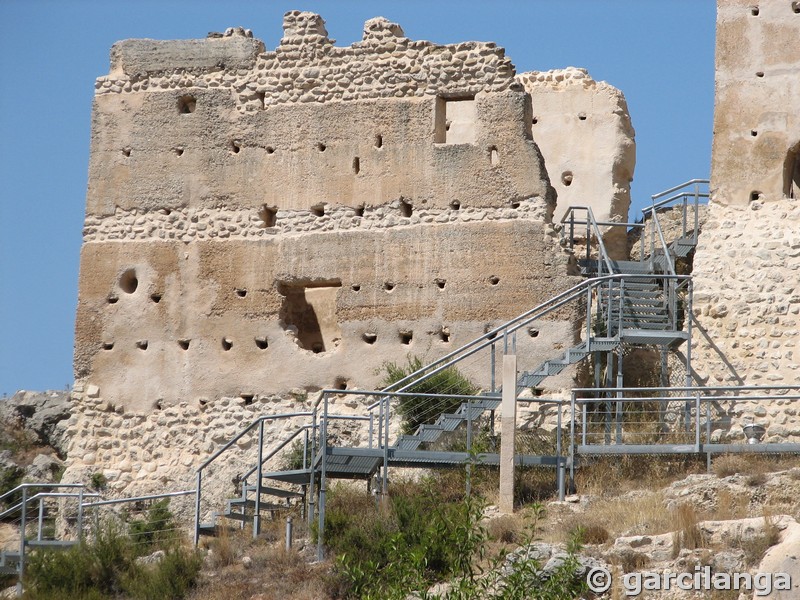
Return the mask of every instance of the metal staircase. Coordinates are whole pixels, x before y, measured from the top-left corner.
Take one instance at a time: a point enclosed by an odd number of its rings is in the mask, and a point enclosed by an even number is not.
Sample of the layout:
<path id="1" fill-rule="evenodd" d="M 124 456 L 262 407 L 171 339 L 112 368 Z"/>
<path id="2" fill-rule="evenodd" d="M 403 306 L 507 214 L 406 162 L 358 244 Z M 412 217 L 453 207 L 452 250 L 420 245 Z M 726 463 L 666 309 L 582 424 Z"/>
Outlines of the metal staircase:
<path id="1" fill-rule="evenodd" d="M 494 378 L 496 354 L 516 345 L 516 332 L 571 303 L 583 303 L 585 310 L 585 330 L 579 343 L 518 377 L 517 388 L 537 388 L 546 379 L 587 358 L 621 353 L 622 344 L 655 345 L 665 350 L 690 338 L 691 324 L 684 330 L 684 314 L 691 310 L 691 278 L 675 273 L 675 259 L 689 256 L 696 245 L 698 226 L 690 231 L 686 220 L 687 193 L 656 202 L 658 198 L 683 188 L 679 186 L 654 197 L 653 205 L 646 210 L 646 220 L 641 223 L 597 223 L 589 207 L 572 207 L 562 222 L 562 233 L 569 232 L 569 247 L 575 249 L 576 228 L 585 227 L 586 256 L 577 262 L 585 280 L 382 390 L 373 392 L 346 390 L 325 390 L 309 412 L 264 416 L 253 423 L 212 456 L 197 470 L 196 535 L 216 533 L 222 519 L 253 523 L 253 536 L 258 535 L 262 514 L 274 514 L 302 500 L 306 515 L 310 520 L 315 514 L 315 494 L 319 494 L 317 513 L 323 522 L 326 479 L 372 479 L 376 476 L 385 493 L 389 466 L 439 467 L 477 460 L 470 453 L 470 437 L 473 424 L 500 406 L 501 391 Z M 414 389 L 419 383 L 448 368 L 480 356 L 491 366 L 492 386 L 475 397 L 430 394 L 432 404 L 444 397 L 462 401 L 456 410 L 431 413 L 431 419 L 409 434 L 401 434 L 390 440 L 390 416 L 397 413 L 396 403 L 403 396 L 425 396 Z M 240 495 L 225 502 L 225 511 L 208 513 L 200 508 L 204 473 L 212 469 L 212 462 L 244 436 L 257 431 L 259 440 L 254 464 L 244 476 Z M 602 227 L 644 228 L 650 226 L 650 251 L 646 253 L 644 235 L 640 260 L 612 260 L 604 248 Z M 365 446 L 352 448 L 329 443 L 328 424 L 338 419 L 369 422 L 369 440 Z M 303 417 L 307 422 L 268 452 L 264 449 L 264 421 Z M 679 199 L 684 199 L 682 232 L 676 239 L 667 243 L 658 219 L 658 210 Z M 304 442 L 302 467 L 292 469 L 267 469 L 269 461 L 302 433 Z M 376 400 L 359 415 L 338 415 L 329 411 L 328 398 L 343 393 Z M 430 450 L 443 434 L 454 432 L 466 428 L 467 452 Z M 518 457 L 518 464 L 561 465 L 560 436 L 557 456 Z M 485 465 L 499 464 L 498 454 L 485 453 L 476 458 Z M 694 191 L 696 222 L 698 198 L 706 196 Z M 209 521 L 201 523 L 201 514 L 210 515 Z"/>

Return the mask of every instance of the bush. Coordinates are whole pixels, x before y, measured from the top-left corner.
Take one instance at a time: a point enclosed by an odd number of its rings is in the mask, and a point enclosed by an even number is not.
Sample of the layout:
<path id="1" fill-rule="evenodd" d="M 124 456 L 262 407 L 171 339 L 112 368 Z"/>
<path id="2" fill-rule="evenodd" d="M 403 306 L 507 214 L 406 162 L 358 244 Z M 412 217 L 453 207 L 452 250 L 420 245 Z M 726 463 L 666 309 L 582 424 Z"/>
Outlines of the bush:
<path id="1" fill-rule="evenodd" d="M 154 565 L 146 565 L 138 566 L 130 571 L 124 582 L 125 591 L 137 600 L 179 600 L 195 585 L 202 563 L 202 558 L 199 553 L 182 548 L 176 547 L 166 552 L 162 560 Z"/>
<path id="2" fill-rule="evenodd" d="M 129 531 L 132 542 L 138 546 L 140 554 L 144 554 L 157 542 L 163 542 L 169 540 L 172 536 L 172 531 L 175 527 L 172 514 L 168 507 L 170 499 L 166 498 L 151 505 L 144 519 L 129 521 Z"/>
<path id="3" fill-rule="evenodd" d="M 22 483 L 24 470 L 16 466 L 12 466 L 7 468 L 0 468 L 0 496 L 10 491 Z M 6 498 L 0 502 L 0 509 L 10 507 L 21 500 L 21 494 L 17 492 Z"/>
<path id="4" fill-rule="evenodd" d="M 108 523 L 98 534 L 96 540 L 90 543 L 84 542 L 67 550 L 59 551 L 50 549 L 31 552 L 26 571 L 26 598 L 30 600 L 102 600 L 116 598 L 122 595 L 139 600 L 176 600 L 183 597 L 186 592 L 196 581 L 202 560 L 196 552 L 175 546 L 166 547 L 165 555 L 159 563 L 151 565 L 141 565 L 136 562 L 136 548 L 131 539 L 123 535 L 118 526 Z"/>
<path id="5" fill-rule="evenodd" d="M 436 480 L 428 480 L 420 484 L 395 484 L 395 495 L 381 508 L 369 495 L 340 487 L 333 488 L 326 518 L 326 538 L 329 548 L 337 555 L 335 580 L 341 583 L 338 591 L 343 597 L 367 600 L 404 600 L 409 597 L 445 600 L 461 600 L 491 598 L 498 600 L 528 599 L 571 600 L 585 590 L 585 581 L 576 575 L 578 539 L 570 543 L 568 560 L 545 578 L 534 559 L 516 560 L 510 574 L 502 575 L 506 556 L 503 551 L 491 560 L 492 569 L 485 576 L 479 565 L 485 564 L 488 533 L 482 524 L 483 502 L 473 497 L 451 502 L 443 497 Z M 451 580 L 452 589 L 441 597 L 425 592 L 434 581 Z M 533 539 L 538 521 L 543 517 L 543 509 L 537 504 L 531 511 L 533 523 L 529 528 L 528 540 Z"/>
<path id="6" fill-rule="evenodd" d="M 403 419 L 402 428 L 404 433 L 413 433 L 421 424 L 433 422 L 441 413 L 452 413 L 462 404 L 462 400 L 455 398 L 434 399 L 422 396 L 403 396 L 399 401 L 399 411 Z M 449 367 L 418 383 L 413 384 L 403 392 L 409 393 L 432 394 L 475 395 L 480 389 L 454 367 Z M 387 387 L 404 378 L 410 374 L 423 368 L 422 358 L 416 357 L 408 357 L 406 366 L 402 366 L 395 363 L 387 363 L 383 365 L 384 377 L 381 385 Z"/>

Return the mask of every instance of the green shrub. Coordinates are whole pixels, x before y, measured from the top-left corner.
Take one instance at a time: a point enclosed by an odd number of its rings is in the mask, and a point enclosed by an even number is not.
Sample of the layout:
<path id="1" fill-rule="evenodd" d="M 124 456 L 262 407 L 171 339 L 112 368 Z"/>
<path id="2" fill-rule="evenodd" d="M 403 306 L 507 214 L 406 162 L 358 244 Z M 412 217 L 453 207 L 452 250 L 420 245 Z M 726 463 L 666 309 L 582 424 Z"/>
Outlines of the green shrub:
<path id="1" fill-rule="evenodd" d="M 183 597 L 196 581 L 202 560 L 196 552 L 173 545 L 165 547 L 165 555 L 160 562 L 150 565 L 141 565 L 136 562 L 138 549 L 129 537 L 123 535 L 118 525 L 110 522 L 101 529 L 93 542 L 84 542 L 67 550 L 60 551 L 51 549 L 37 550 L 31 553 L 26 568 L 26 585 L 25 598 L 29 600 L 108 600 L 122 596 L 142 600 L 176 600 Z"/>
<path id="2" fill-rule="evenodd" d="M 462 404 L 462 400 L 455 398 L 434 399 L 422 396 L 403 396 L 399 401 L 399 411 L 403 419 L 402 428 L 404 433 L 413 433 L 420 424 L 433 422 L 441 413 L 452 413 Z M 403 392 L 408 393 L 466 395 L 476 395 L 480 389 L 454 367 L 449 367 L 422 381 L 414 384 Z M 408 357 L 406 366 L 386 362 L 383 366 L 384 375 L 382 383 L 384 387 L 391 385 L 423 367 L 422 359 L 418 357 Z"/>
<path id="3" fill-rule="evenodd" d="M 301 439 L 296 439 L 291 445 L 288 452 L 283 456 L 282 463 L 282 469 L 289 470 L 298 470 L 304 468 L 304 441 Z"/>
<path id="4" fill-rule="evenodd" d="M 105 476 L 100 472 L 96 472 L 91 475 L 90 482 L 90 487 L 97 491 L 101 491 L 105 489 L 107 485 L 107 480 Z"/>
<path id="5" fill-rule="evenodd" d="M 173 515 L 169 509 L 169 499 L 165 498 L 151 505 L 143 519 L 129 521 L 129 531 L 132 542 L 139 548 L 138 553 L 143 554 L 150 550 L 155 542 L 164 542 L 173 537 L 172 531 L 175 527 Z"/>
<path id="6" fill-rule="evenodd" d="M 502 575 L 507 553 L 501 552 L 489 560 L 490 567 L 486 572 L 478 567 L 484 564 L 488 535 L 481 523 L 483 505 L 480 500 L 467 498 L 454 503 L 443 499 L 435 482 L 428 481 L 420 485 L 401 485 L 386 507 L 380 509 L 368 495 L 341 488 L 333 488 L 326 523 L 326 536 L 330 548 L 337 554 L 335 578 L 342 583 L 339 589 L 344 597 L 365 600 L 404 600 L 409 597 L 431 600 L 520 600 L 532 598 L 539 600 L 572 600 L 586 591 L 585 580 L 578 573 L 577 553 L 580 547 L 579 533 L 570 541 L 567 558 L 561 566 L 544 576 L 538 563 L 532 559 L 516 560 L 510 574 Z M 534 539 L 539 521 L 545 516 L 541 505 L 533 505 L 528 512 L 532 521 L 528 528 L 527 544 Z M 427 592 L 434 581 L 449 580 L 451 589 L 440 597 Z"/>
<path id="7" fill-rule="evenodd" d="M 141 565 L 131 570 L 123 583 L 125 591 L 137 600 L 180 600 L 196 584 L 202 561 L 201 555 L 195 551 L 176 547 L 167 551 L 163 558 L 159 563 L 152 565 Z"/>
<path id="8" fill-rule="evenodd" d="M 22 479 L 24 474 L 24 470 L 17 466 L 12 466 L 7 468 L 0 468 L 0 496 L 12 490 L 22 483 Z M 17 492 L 0 501 L 0 508 L 8 508 L 21 500 L 21 494 Z"/>
<path id="9" fill-rule="evenodd" d="M 26 592 L 25 597 L 34 600 L 44 600 L 64 598 L 73 598 L 77 600 L 112 597 L 122 591 L 121 580 L 127 570 L 134 562 L 131 542 L 122 535 L 117 527 L 110 524 L 99 532 L 96 540 L 90 544 L 85 542 L 64 551 L 50 550 L 37 550 L 31 554 L 26 570 Z"/>

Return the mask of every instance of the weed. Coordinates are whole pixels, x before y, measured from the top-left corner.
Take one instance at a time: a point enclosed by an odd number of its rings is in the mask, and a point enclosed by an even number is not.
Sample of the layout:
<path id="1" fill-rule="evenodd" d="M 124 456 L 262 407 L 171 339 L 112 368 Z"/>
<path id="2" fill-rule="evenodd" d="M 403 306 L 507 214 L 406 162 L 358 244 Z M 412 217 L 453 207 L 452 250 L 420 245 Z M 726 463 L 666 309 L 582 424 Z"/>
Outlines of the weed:
<path id="1" fill-rule="evenodd" d="M 107 483 L 107 478 L 100 472 L 96 472 L 91 475 L 90 480 L 90 486 L 93 490 L 98 491 L 102 491 L 106 489 Z"/>
<path id="2" fill-rule="evenodd" d="M 169 499 L 165 498 L 151 505 L 144 519 L 129 521 L 129 531 L 132 542 L 140 547 L 139 553 L 145 553 L 157 542 L 167 540 L 175 526 L 173 522 L 173 516 L 169 508 Z"/>
<path id="3" fill-rule="evenodd" d="M 706 537 L 698 526 L 699 518 L 697 513 L 693 506 L 686 504 L 680 504 L 673 512 L 675 520 L 675 530 L 673 533 L 673 556 L 676 557 L 681 549 L 685 548 L 691 550 L 705 547 L 707 543 Z"/>

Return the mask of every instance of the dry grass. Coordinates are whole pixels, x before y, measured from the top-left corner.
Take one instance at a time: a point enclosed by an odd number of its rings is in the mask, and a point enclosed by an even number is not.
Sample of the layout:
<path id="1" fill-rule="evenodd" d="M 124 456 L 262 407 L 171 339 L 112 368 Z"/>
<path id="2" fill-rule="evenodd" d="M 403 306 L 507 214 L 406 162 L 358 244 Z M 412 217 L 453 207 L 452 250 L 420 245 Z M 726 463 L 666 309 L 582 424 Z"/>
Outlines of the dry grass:
<path id="1" fill-rule="evenodd" d="M 549 534 L 555 534 L 553 541 L 566 541 L 566 533 L 580 527 L 586 532 L 604 530 L 609 540 L 628 535 L 642 535 L 668 531 L 672 520 L 671 515 L 665 508 L 662 494 L 658 492 L 644 494 L 636 498 L 624 497 L 595 501 L 588 509 L 586 513 L 569 515 L 564 519 L 563 524 Z"/>
<path id="2" fill-rule="evenodd" d="M 707 541 L 706 537 L 701 530 L 698 525 L 701 519 L 693 506 L 686 504 L 681 504 L 672 513 L 674 523 L 671 527 L 673 538 L 673 557 L 677 557 L 681 549 L 687 549 L 691 550 L 707 547 Z"/>
<path id="3" fill-rule="evenodd" d="M 765 511 L 764 518 L 764 525 L 762 533 L 751 538 L 745 539 L 739 538 L 732 541 L 731 546 L 743 550 L 745 554 L 745 559 L 748 566 L 754 566 L 759 563 L 770 548 L 780 542 L 780 529 L 777 527 L 775 517 L 771 514 Z"/>
<path id="4" fill-rule="evenodd" d="M 726 454 L 713 459 L 712 466 L 713 472 L 720 478 L 738 474 L 744 474 L 753 477 L 781 471 L 791 470 L 793 477 L 800 478 L 800 470 L 795 470 L 797 457 L 780 455 L 770 456 L 759 454 Z"/>
<path id="5" fill-rule="evenodd" d="M 518 544 L 524 539 L 526 527 L 520 516 L 516 515 L 505 515 L 491 519 L 485 523 L 489 539 L 495 541 L 505 544 Z"/>
<path id="6" fill-rule="evenodd" d="M 229 564 L 214 566 L 216 559 L 204 570 L 197 588 L 186 600 L 319 600 L 338 597 L 338 584 L 331 572 L 330 564 L 324 563 L 312 564 L 304 553 L 296 551 L 285 552 L 282 542 L 247 541 L 243 535 L 229 538 L 229 544 L 235 548 L 232 554 L 235 558 Z M 250 564 L 247 568 L 241 560 L 245 557 L 250 557 Z"/>
<path id="7" fill-rule="evenodd" d="M 603 457 L 592 461 L 576 471 L 576 485 L 581 494 L 603 495 L 613 490 L 617 493 L 643 489 L 641 488 L 653 489 L 666 486 L 673 482 L 684 478 L 689 474 L 705 472 L 705 459 L 692 456 L 633 456 L 623 456 Z"/>

